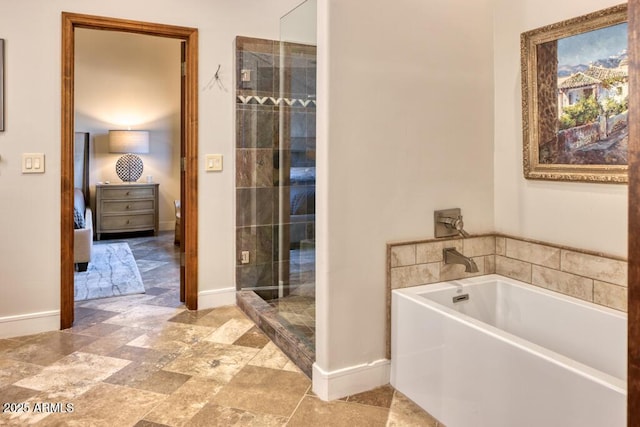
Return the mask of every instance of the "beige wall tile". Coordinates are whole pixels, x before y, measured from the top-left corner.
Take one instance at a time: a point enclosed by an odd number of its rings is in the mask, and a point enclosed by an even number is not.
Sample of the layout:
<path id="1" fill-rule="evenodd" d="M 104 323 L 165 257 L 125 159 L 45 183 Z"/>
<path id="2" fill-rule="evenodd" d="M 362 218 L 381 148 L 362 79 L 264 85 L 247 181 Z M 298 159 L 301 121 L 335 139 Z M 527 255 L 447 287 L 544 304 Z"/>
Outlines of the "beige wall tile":
<path id="1" fill-rule="evenodd" d="M 504 237 L 496 237 L 496 250 L 495 254 L 497 255 L 506 256 L 506 238 Z"/>
<path id="2" fill-rule="evenodd" d="M 594 302 L 611 308 L 627 312 L 628 290 L 626 287 L 615 285 L 608 283 L 595 280 L 594 283 Z"/>
<path id="3" fill-rule="evenodd" d="M 463 243 L 461 239 L 452 239 L 446 240 L 417 244 L 416 248 L 416 264 L 422 264 L 440 262 L 443 260 L 443 256 L 442 252 L 443 248 L 454 247 L 461 252 L 463 251 Z"/>
<path id="4" fill-rule="evenodd" d="M 465 239 L 463 241 L 463 252 L 466 256 L 473 257 L 491 255 L 495 254 L 496 246 L 495 236 L 484 236 L 482 237 L 477 237 Z"/>
<path id="5" fill-rule="evenodd" d="M 443 257 L 442 252 L 442 242 L 430 242 L 416 245 L 416 263 L 421 264 L 429 263 L 438 262 L 442 261 Z"/>
<path id="6" fill-rule="evenodd" d="M 603 281 L 621 286 L 627 286 L 627 262 L 598 256 L 563 250 L 561 260 L 561 269 L 564 271 Z"/>
<path id="7" fill-rule="evenodd" d="M 520 280 L 527 283 L 531 283 L 532 265 L 529 263 L 501 256 L 496 256 L 495 262 L 496 266 L 496 273 L 505 276 Z"/>
<path id="8" fill-rule="evenodd" d="M 416 264 L 416 245 L 403 245 L 393 246 L 391 249 L 391 267 L 396 267 L 403 266 L 412 265 Z"/>
<path id="9" fill-rule="evenodd" d="M 440 267 L 439 263 L 432 263 L 428 264 L 423 264 L 401 267 L 396 267 L 391 269 L 391 289 L 396 289 L 430 283 L 435 283 L 440 281 Z"/>
<path id="10" fill-rule="evenodd" d="M 588 301 L 593 301 L 593 280 L 560 271 L 539 266 L 532 265 L 532 284 Z"/>
<path id="11" fill-rule="evenodd" d="M 485 274 L 495 274 L 496 272 L 495 259 L 495 255 L 489 255 L 484 257 L 485 269 Z"/>
<path id="12" fill-rule="evenodd" d="M 560 249 L 548 246 L 512 239 L 506 239 L 506 256 L 515 259 L 551 268 L 560 269 Z"/>
<path id="13" fill-rule="evenodd" d="M 446 264 L 442 263 L 440 267 L 440 281 L 444 281 L 455 280 L 463 278 L 478 276 L 488 274 L 485 270 L 485 266 L 484 257 L 475 257 L 477 258 L 472 258 L 476 264 L 478 268 L 478 272 L 474 273 L 469 273 L 465 272 L 465 266 L 458 264 Z"/>

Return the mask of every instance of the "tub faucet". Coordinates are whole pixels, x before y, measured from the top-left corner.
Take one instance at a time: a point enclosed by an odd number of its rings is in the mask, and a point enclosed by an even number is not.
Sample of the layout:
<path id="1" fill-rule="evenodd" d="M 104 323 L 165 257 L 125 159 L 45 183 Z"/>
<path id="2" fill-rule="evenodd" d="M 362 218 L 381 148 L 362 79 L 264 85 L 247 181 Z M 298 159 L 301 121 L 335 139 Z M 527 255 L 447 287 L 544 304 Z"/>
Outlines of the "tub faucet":
<path id="1" fill-rule="evenodd" d="M 453 247 L 448 248 L 444 248 L 443 251 L 444 264 L 461 264 L 465 266 L 465 272 L 475 273 L 479 271 L 477 266 L 473 259 L 465 256 L 459 252 Z"/>
<path id="2" fill-rule="evenodd" d="M 461 237 L 466 238 L 470 236 L 464 229 L 463 219 L 460 208 L 451 208 L 453 209 L 438 210 L 434 212 L 434 234 L 436 238 L 445 237 L 461 236 Z"/>

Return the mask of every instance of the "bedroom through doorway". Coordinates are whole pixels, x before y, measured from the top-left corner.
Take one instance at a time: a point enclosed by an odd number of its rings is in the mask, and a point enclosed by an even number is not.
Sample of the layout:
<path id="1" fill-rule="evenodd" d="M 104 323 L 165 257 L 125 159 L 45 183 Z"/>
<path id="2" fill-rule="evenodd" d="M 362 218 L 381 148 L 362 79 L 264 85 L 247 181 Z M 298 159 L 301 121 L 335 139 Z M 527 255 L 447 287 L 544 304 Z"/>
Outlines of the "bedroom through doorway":
<path id="1" fill-rule="evenodd" d="M 180 306 L 182 300 L 188 309 L 197 310 L 197 120 L 197 29 L 109 18 L 63 13 L 62 154 L 61 255 L 61 328 L 72 327 L 76 302 L 112 297 L 99 291 L 92 294 L 84 287 L 84 295 L 76 295 L 76 276 L 103 266 L 108 273 L 99 273 L 98 278 L 112 282 L 102 288 L 114 290 L 114 295 L 130 293 L 164 306 Z M 75 257 L 77 250 L 67 250 L 75 243 L 74 204 L 75 199 L 84 199 L 86 210 L 92 213 L 85 226 L 92 227 L 91 260 L 83 266 Z M 88 194 L 76 190 L 77 184 L 73 181 L 75 148 L 72 138 L 77 133 L 89 135 Z M 143 142 L 142 148 L 123 148 L 122 136 L 127 134 L 137 143 Z M 132 283 L 113 283 L 117 276 L 140 279 L 136 289 L 127 289 Z M 117 274 L 114 262 L 125 271 Z M 176 222 L 178 205 L 180 220 Z"/>
<path id="2" fill-rule="evenodd" d="M 89 161 L 81 169 L 85 174 L 77 174 L 78 162 L 74 162 L 74 179 L 83 185 L 85 207 L 92 212 L 93 224 L 74 224 L 76 270 L 74 274 L 74 298 L 76 302 L 127 295 L 139 295 L 139 301 L 161 301 L 163 305 L 180 306 L 179 233 L 175 233 L 177 219 L 176 204 L 180 204 L 181 68 L 181 40 L 147 35 L 79 28 L 75 32 L 75 57 L 74 66 L 76 151 L 78 147 L 78 138 L 89 141 L 87 151 Z M 80 233 L 93 229 L 93 241 L 88 243 L 78 239 Z M 77 201 L 78 184 L 74 184 L 74 208 Z"/>

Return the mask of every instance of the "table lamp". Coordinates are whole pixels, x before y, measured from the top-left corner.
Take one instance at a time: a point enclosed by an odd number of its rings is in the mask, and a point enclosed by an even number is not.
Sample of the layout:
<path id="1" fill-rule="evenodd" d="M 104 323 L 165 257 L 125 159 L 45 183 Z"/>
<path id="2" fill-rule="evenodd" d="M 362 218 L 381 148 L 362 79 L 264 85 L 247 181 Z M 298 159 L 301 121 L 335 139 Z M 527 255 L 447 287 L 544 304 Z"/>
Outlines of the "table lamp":
<path id="1" fill-rule="evenodd" d="M 142 176 L 143 170 L 143 163 L 141 158 L 135 154 L 143 154 L 149 152 L 149 132 L 137 130 L 109 130 L 109 153 L 126 153 L 116 161 L 116 172 L 118 177 L 124 182 L 135 182 Z"/>

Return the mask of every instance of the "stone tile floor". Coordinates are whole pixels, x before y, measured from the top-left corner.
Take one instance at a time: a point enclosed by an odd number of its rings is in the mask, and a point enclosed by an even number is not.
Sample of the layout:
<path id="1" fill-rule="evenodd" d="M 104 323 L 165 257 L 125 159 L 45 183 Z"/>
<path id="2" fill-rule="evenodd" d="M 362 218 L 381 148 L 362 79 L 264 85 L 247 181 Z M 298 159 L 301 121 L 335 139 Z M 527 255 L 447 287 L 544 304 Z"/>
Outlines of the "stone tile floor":
<path id="1" fill-rule="evenodd" d="M 142 277 L 155 277 L 146 294 L 87 301 L 76 305 L 76 321 L 72 329 L 0 340 L 0 400 L 5 410 L 0 415 L 0 425 L 15 426 L 33 425 L 44 426 L 277 426 L 437 426 L 438 422 L 389 385 L 336 401 L 324 402 L 312 394 L 310 381 L 235 305 L 193 312 L 187 310 L 177 302 L 175 279 L 167 278 L 167 273 L 141 269 Z M 130 245 L 137 257 L 144 259 L 145 248 L 134 243 Z M 159 262 L 155 268 L 163 269 L 162 255 L 147 256 L 147 260 Z"/>

